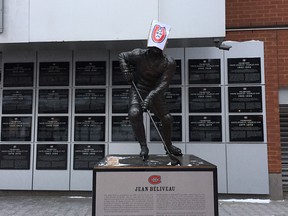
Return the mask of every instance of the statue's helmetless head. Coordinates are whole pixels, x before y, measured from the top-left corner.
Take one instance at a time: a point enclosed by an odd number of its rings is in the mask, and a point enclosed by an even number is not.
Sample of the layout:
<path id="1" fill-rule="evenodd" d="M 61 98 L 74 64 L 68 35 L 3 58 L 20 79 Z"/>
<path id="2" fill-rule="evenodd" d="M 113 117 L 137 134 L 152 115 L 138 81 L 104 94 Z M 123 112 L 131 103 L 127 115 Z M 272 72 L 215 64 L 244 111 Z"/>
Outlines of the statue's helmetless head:
<path id="1" fill-rule="evenodd" d="M 156 47 L 148 47 L 150 53 L 151 51 L 152 53 L 158 55 L 156 54 L 161 54 L 164 52 L 162 50 Z"/>

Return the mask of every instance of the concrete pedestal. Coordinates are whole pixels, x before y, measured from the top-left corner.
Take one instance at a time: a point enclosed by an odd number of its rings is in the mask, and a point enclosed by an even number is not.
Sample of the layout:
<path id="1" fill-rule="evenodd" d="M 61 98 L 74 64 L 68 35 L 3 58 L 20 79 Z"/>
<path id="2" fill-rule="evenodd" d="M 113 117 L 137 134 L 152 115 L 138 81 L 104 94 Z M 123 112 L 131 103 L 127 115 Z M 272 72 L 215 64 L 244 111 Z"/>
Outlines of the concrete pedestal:
<path id="1" fill-rule="evenodd" d="M 103 215 L 124 216 L 136 215 L 145 216 L 143 215 L 160 216 L 205 215 L 218 216 L 217 167 L 193 155 L 185 155 L 181 157 L 177 157 L 180 161 L 182 165 L 172 166 L 168 155 L 151 155 L 147 161 L 143 161 L 138 155 L 108 155 L 93 169 L 93 215 L 98 216 Z"/>

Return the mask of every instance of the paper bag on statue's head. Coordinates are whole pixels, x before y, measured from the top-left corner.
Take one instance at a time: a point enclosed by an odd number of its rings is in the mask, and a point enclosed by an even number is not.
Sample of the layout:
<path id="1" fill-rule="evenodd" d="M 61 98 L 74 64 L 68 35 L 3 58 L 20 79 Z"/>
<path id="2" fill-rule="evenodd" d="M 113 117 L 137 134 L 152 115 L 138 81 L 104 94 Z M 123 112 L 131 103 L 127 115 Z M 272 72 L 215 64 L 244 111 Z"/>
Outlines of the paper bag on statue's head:
<path id="1" fill-rule="evenodd" d="M 161 23 L 155 20 L 153 20 L 149 34 L 148 42 L 147 47 L 156 47 L 162 50 L 164 50 L 168 37 L 171 28 L 172 27 L 166 24 L 162 23 Z"/>

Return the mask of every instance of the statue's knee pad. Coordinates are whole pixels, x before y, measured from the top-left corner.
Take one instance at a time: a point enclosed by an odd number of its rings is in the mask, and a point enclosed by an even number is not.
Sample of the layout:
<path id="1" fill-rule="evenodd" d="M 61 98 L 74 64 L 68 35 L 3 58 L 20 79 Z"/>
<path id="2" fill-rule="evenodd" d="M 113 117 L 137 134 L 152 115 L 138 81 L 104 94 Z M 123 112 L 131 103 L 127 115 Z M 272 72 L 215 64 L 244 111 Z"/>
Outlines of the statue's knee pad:
<path id="1" fill-rule="evenodd" d="M 171 114 L 165 114 L 162 118 L 162 124 L 168 125 L 172 125 L 173 123 L 173 118 Z"/>
<path id="2" fill-rule="evenodd" d="M 142 109 L 141 111 L 138 107 L 134 106 L 130 108 L 128 114 L 129 119 L 131 122 L 135 122 L 142 121 L 143 116 L 142 115 Z"/>

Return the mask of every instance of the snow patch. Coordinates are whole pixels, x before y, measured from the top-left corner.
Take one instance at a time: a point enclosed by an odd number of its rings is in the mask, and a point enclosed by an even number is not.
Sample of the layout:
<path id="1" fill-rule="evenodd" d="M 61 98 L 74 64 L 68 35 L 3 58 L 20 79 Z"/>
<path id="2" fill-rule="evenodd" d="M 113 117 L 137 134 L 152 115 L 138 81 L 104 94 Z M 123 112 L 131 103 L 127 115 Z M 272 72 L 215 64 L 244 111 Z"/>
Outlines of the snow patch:
<path id="1" fill-rule="evenodd" d="M 271 200 L 269 199 L 223 199 L 218 201 L 223 202 L 233 202 L 248 203 L 252 203 L 267 204 L 271 202 Z"/>

